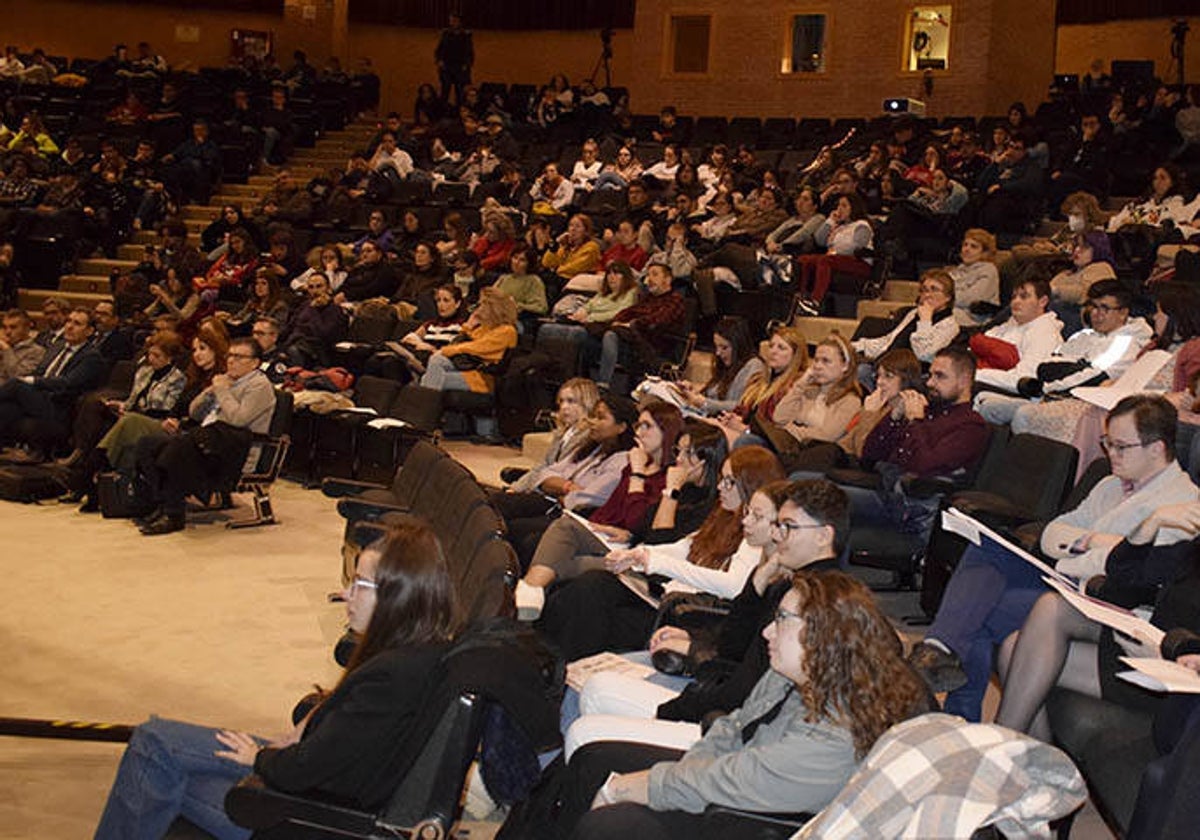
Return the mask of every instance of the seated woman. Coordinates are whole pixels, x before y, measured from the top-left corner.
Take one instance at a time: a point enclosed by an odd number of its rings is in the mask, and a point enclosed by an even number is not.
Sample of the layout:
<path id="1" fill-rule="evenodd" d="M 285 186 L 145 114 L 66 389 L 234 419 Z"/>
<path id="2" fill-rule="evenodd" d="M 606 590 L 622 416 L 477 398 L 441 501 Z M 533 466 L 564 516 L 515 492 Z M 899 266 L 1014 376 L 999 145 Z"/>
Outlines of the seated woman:
<path id="1" fill-rule="evenodd" d="M 804 187 L 797 192 L 793 201 L 794 214 L 782 222 L 766 236 L 763 248 L 769 254 L 785 253 L 790 254 L 798 254 L 809 253 L 817 247 L 815 239 L 816 233 L 825 222 L 825 217 L 819 212 L 817 191 L 810 187 Z"/>
<path id="2" fill-rule="evenodd" d="M 562 807 L 555 822 L 564 835 L 574 825 L 573 837 L 586 838 L 707 836 L 702 814 L 710 804 L 759 812 L 818 812 L 839 792 L 878 737 L 893 725 L 928 709 L 925 689 L 902 660 L 900 640 L 867 587 L 844 573 L 799 573 L 793 579 L 772 621 L 761 630 L 770 652 L 770 668 L 738 709 L 715 721 L 702 740 L 686 752 L 623 743 L 592 745 L 576 753 L 567 765 Z M 722 822 L 721 837 L 752 838 L 763 828 L 757 820 L 732 816 Z"/>
<path id="3" fill-rule="evenodd" d="M 673 183 L 680 165 L 679 153 L 677 147 L 671 144 L 663 146 L 662 159 L 643 170 L 641 177 L 652 188 L 665 189 L 669 184 Z"/>
<path id="4" fill-rule="evenodd" d="M 837 444 L 847 433 L 850 423 L 862 407 L 862 392 L 858 382 L 854 349 L 846 338 L 835 331 L 817 344 L 810 365 L 778 403 L 770 420 L 760 420 L 751 428 L 762 435 L 783 461 L 789 472 L 799 469 L 819 469 L 836 465 L 840 449 Z M 755 435 L 748 435 L 730 445 L 742 446 Z"/>
<path id="5" fill-rule="evenodd" d="M 602 387 L 611 387 L 618 363 L 629 373 L 627 388 L 639 380 L 648 372 L 657 370 L 663 361 L 671 356 L 675 339 L 684 331 L 686 310 L 682 295 L 673 289 L 673 278 L 670 268 L 663 262 L 654 262 L 648 266 L 645 277 L 646 295 L 640 302 L 616 313 L 602 337 L 595 381 Z"/>
<path id="6" fill-rule="evenodd" d="M 643 165 L 629 146 L 622 146 L 617 153 L 615 161 L 606 165 L 595 181 L 595 189 L 601 189 L 622 190 L 626 189 L 629 183 L 640 177 L 643 171 Z"/>
<path id="7" fill-rule="evenodd" d="M 944 169 L 938 167 L 932 171 L 929 183 L 919 185 L 901 200 L 895 201 L 880 236 L 883 247 L 893 258 L 892 271 L 898 273 L 908 268 L 915 270 L 915 266 L 907 265 L 911 259 L 925 257 L 941 258 L 952 245 L 949 233 L 955 227 L 960 212 L 966 207 L 969 197 L 967 188 L 950 177 Z"/>
<path id="8" fill-rule="evenodd" d="M 691 229 L 699 238 L 695 247 L 706 252 L 714 251 L 731 228 L 737 223 L 738 217 L 734 211 L 733 198 L 729 192 L 718 192 L 709 202 L 707 206 L 710 216 L 703 221 L 691 224 Z"/>
<path id="9" fill-rule="evenodd" d="M 164 419 L 174 412 L 187 383 L 187 376 L 176 366 L 183 356 L 183 344 L 176 333 L 156 333 L 147 338 L 142 362 L 136 370 L 129 396 L 124 400 L 110 400 L 89 394 L 79 401 L 75 414 L 73 430 L 74 450 L 66 461 L 70 471 L 73 501 L 83 502 L 82 512 L 92 512 L 98 509 L 98 501 L 92 492 L 95 475 L 108 466 L 107 456 L 97 446 L 110 429 L 127 413 L 137 413 L 151 419 Z"/>
<path id="10" fill-rule="evenodd" d="M 1177 224 L 1191 220 L 1187 218 L 1178 218 L 1185 207 L 1183 191 L 1186 177 L 1182 170 L 1173 164 L 1167 163 L 1154 169 L 1148 191 L 1137 200 L 1133 201 L 1109 218 L 1106 227 L 1107 232 L 1115 233 L 1127 226 L 1144 226 L 1158 229 L 1167 221 Z"/>
<path id="11" fill-rule="evenodd" d="M 1078 190 L 1066 196 L 1059 209 L 1067 224 L 1050 237 L 1038 237 L 1028 244 L 1019 243 L 1012 246 L 1009 259 L 1000 267 L 1001 288 L 1012 289 L 1018 278 L 1025 276 L 1025 272 L 1035 265 L 1053 268 L 1052 274 L 1070 266 L 1075 236 L 1094 230 L 1103 230 L 1106 219 L 1095 195 Z"/>
<path id="12" fill-rule="evenodd" d="M 197 291 L 213 291 L 221 299 L 239 301 L 244 299 L 250 283 L 258 266 L 258 253 L 252 238 L 245 228 L 237 228 L 228 233 L 229 248 L 209 268 L 204 278 L 196 280 Z"/>
<path id="13" fill-rule="evenodd" d="M 559 345 L 553 351 L 573 372 L 579 368 L 579 351 L 590 338 L 598 343 L 616 314 L 634 305 L 638 300 L 639 286 L 631 267 L 626 263 L 618 261 L 610 264 L 604 272 L 600 292 L 589 298 L 581 294 L 566 294 L 555 303 L 553 313 L 559 321 L 542 324 L 537 333 L 537 347 L 544 351 L 553 344 L 567 343 L 573 347 L 565 354 Z"/>
<path id="14" fill-rule="evenodd" d="M 443 238 L 435 244 L 443 262 L 451 261 L 459 252 L 469 250 L 470 237 L 471 233 L 462 214 L 456 211 L 450 211 L 443 219 Z"/>
<path id="15" fill-rule="evenodd" d="M 597 740 L 629 740 L 687 749 L 701 737 L 700 721 L 714 712 L 724 714 L 740 706 L 768 668 L 768 651 L 760 632 L 772 619 L 797 570 L 826 571 L 837 569 L 835 557 L 848 528 L 848 501 L 844 492 L 826 480 L 768 482 L 752 495 L 744 522 L 745 532 L 761 545 L 761 558 L 730 606 L 729 614 L 714 626 L 688 629 L 670 624 L 658 628 L 650 638 L 647 652 L 627 656 L 643 662 L 660 651 L 671 651 L 683 658 L 684 672 L 696 676 L 694 683 L 660 676 L 644 679 L 621 674 L 601 673 L 587 679 L 575 705 L 569 693 L 562 713 L 567 758 L 579 745 Z M 794 531 L 783 527 L 784 522 L 793 524 Z"/>
<path id="16" fill-rule="evenodd" d="M 151 283 L 147 289 L 154 299 L 142 310 L 147 318 L 152 320 L 162 314 L 167 314 L 176 317 L 177 330 L 185 339 L 195 333 L 198 323 L 212 313 L 214 308 L 212 302 L 203 302 L 200 294 L 188 279 L 181 278 L 174 267 L 169 267 L 164 271 L 162 283 Z"/>
<path id="17" fill-rule="evenodd" d="M 545 475 L 547 468 L 566 457 L 588 442 L 592 426 L 591 416 L 600 396 L 594 382 L 585 378 L 576 377 L 566 380 L 559 388 L 556 397 L 556 410 L 553 415 L 553 430 L 541 464 L 527 471 L 509 484 L 507 493 L 524 493 L 538 489 Z"/>
<path id="18" fill-rule="evenodd" d="M 799 306 L 804 314 L 815 315 L 820 314 L 822 301 L 832 282 L 833 272 L 837 271 L 865 278 L 871 274 L 871 261 L 857 256 L 860 251 L 871 248 L 873 240 L 872 230 L 863 200 L 856 194 L 847 194 L 839 197 L 835 208 L 813 237 L 819 248 L 825 248 L 824 253 L 805 255 L 797 257 Z"/>
<path id="19" fill-rule="evenodd" d="M 766 365 L 759 373 L 751 377 L 736 407 L 720 414 L 710 421 L 720 427 L 730 442 L 751 431 L 752 424 L 757 420 L 773 421 L 775 411 L 779 403 L 789 392 L 808 366 L 807 343 L 802 333 L 792 327 L 778 326 L 773 331 L 771 337 L 760 349 L 760 355 Z"/>
<path id="20" fill-rule="evenodd" d="M 232 314 L 219 309 L 215 316 L 223 321 L 232 336 L 249 335 L 255 321 L 264 317 L 272 318 L 278 323 L 286 323 L 289 312 L 289 305 L 274 274 L 265 268 L 260 267 L 257 271 L 247 299 L 240 310 Z"/>
<path id="21" fill-rule="evenodd" d="M 508 267 L 509 260 L 517 243 L 515 227 L 511 218 L 505 213 L 499 210 L 491 211 L 484 210 L 482 220 L 483 230 L 472 239 L 470 249 L 478 256 L 480 266 L 486 271 L 502 271 Z"/>
<path id="22" fill-rule="evenodd" d="M 309 252 L 310 267 L 304 272 L 295 277 L 289 284 L 292 291 L 300 294 L 304 293 L 309 278 L 316 273 L 324 275 L 331 291 L 336 294 L 346 279 L 347 275 L 342 252 L 336 245 L 326 245 L 317 249 L 316 264 L 311 264 L 313 260 L 313 251 Z"/>
<path id="23" fill-rule="evenodd" d="M 95 836 L 99 840 L 155 840 L 166 835 L 175 818 L 182 816 L 220 838 L 243 838 L 250 833 L 230 823 L 222 806 L 226 792 L 251 771 L 273 788 L 288 793 L 325 795 L 351 807 L 374 811 L 386 803 L 408 756 L 428 733 L 412 731 L 429 691 L 440 675 L 439 661 L 459 629 L 458 609 L 442 550 L 432 532 L 425 525 L 404 523 L 362 551 L 353 583 L 344 591 L 350 628 L 363 635 L 341 680 L 293 730 L 271 739 L 154 717 L 137 728 L 123 756 Z"/>
<path id="24" fill-rule="evenodd" d="M 637 444 L 629 453 L 628 464 L 622 472 L 619 482 L 606 503 L 589 515 L 586 526 L 572 517 L 563 517 L 552 523 L 539 543 L 530 568 L 516 587 L 516 601 L 519 614 L 523 620 L 534 620 L 540 615 L 545 598 L 545 588 L 559 578 L 573 577 L 588 568 L 599 568 L 611 542 L 629 543 L 644 537 L 656 515 L 666 482 L 666 470 L 673 463 L 676 444 L 683 431 L 683 418 L 676 406 L 654 401 L 640 412 L 634 434 Z"/>
<path id="25" fill-rule="evenodd" d="M 398 342 L 386 342 L 383 349 L 372 354 L 364 363 L 364 373 L 392 379 L 401 382 L 408 382 L 424 373 L 426 363 L 430 355 L 459 337 L 467 317 L 460 287 L 452 283 L 447 283 L 438 287 L 433 294 L 437 316 L 423 322 L 415 329 L 402 336 Z"/>
<path id="26" fill-rule="evenodd" d="M 749 498 L 765 484 L 783 479 L 785 473 L 774 455 L 761 447 L 745 447 L 729 454 L 721 468 L 717 503 L 697 531 L 676 542 L 615 550 L 606 556 L 603 569 L 592 569 L 554 589 L 549 595 L 538 630 L 552 640 L 568 662 L 607 650 L 637 650 L 647 643 L 659 612 L 617 576 L 629 571 L 671 579 L 662 588 L 664 598 L 673 593 L 705 592 L 729 600 L 741 591 L 760 558 L 763 542 L 744 539 L 742 523 Z M 690 436 L 684 435 L 680 441 L 690 444 Z M 671 470 L 685 469 L 678 462 Z"/>
<path id="27" fill-rule="evenodd" d="M 411 258 L 401 272 L 391 299 L 401 317 L 415 316 L 426 319 L 437 317 L 437 308 L 434 299 L 434 291 L 450 279 L 439 249 L 429 242 L 418 242 L 413 250 Z M 463 294 L 460 288 L 459 295 Z"/>
<path id="28" fill-rule="evenodd" d="M 245 216 L 240 205 L 234 204 L 222 205 L 221 214 L 201 232 L 201 248 L 210 260 L 217 260 L 227 247 L 228 235 L 234 230 L 241 228 L 250 234 L 257 249 L 262 250 L 266 244 L 265 238 L 251 220 Z"/>
<path id="29" fill-rule="evenodd" d="M 569 219 L 566 231 L 553 241 L 549 249 L 542 256 L 541 267 L 552 272 L 564 281 L 568 281 L 577 274 L 595 272 L 601 264 L 601 252 L 600 247 L 593 234 L 593 224 L 591 218 L 585 214 L 575 214 Z"/>
<path id="30" fill-rule="evenodd" d="M 736 408 L 754 377 L 763 375 L 766 367 L 757 354 L 757 347 L 751 338 L 749 326 L 744 318 L 724 317 L 716 325 L 713 336 L 714 360 L 712 375 L 705 385 L 697 385 L 685 379 L 673 384 L 687 406 L 704 415 L 713 416 Z"/>
<path id="31" fill-rule="evenodd" d="M 951 344 L 958 335 L 960 328 L 955 316 L 956 285 L 950 274 L 941 269 L 929 269 L 921 275 L 917 304 L 899 317 L 894 327 L 884 335 L 873 338 L 858 338 L 853 343 L 853 348 L 869 361 L 873 361 L 889 350 L 903 348 L 911 349 L 922 363 L 929 364 L 937 352 Z"/>
<path id="32" fill-rule="evenodd" d="M 509 260 L 510 271 L 500 276 L 493 285 L 494 289 L 511 297 L 516 303 L 519 318 L 532 319 L 546 315 L 549 310 L 546 295 L 545 285 L 540 276 L 530 271 L 530 251 L 522 242 L 512 250 Z"/>
<path id="33" fill-rule="evenodd" d="M 607 503 L 618 485 L 628 464 L 628 451 L 634 444 L 634 430 L 639 412 L 633 401 L 614 395 L 609 395 L 596 401 L 586 418 L 587 436 L 572 449 L 545 466 L 534 471 L 535 477 L 530 489 L 493 493 L 490 500 L 508 524 L 508 538 L 517 553 L 522 571 L 528 570 L 542 536 L 563 509 L 586 515 Z"/>
<path id="34" fill-rule="evenodd" d="M 960 251 L 961 263 L 946 269 L 954 283 L 954 315 L 959 324 L 964 327 L 976 326 L 990 320 L 1000 306 L 1000 274 L 995 263 L 997 246 L 995 237 L 987 231 L 980 228 L 971 228 L 964 233 Z"/>
<path id="35" fill-rule="evenodd" d="M 1086 301 L 1088 289 L 1097 281 L 1116 279 L 1113 256 L 1108 235 L 1099 229 L 1076 234 L 1073 238 L 1071 256 L 1072 266 L 1054 275 L 1050 282 L 1052 297 L 1050 307 L 1064 324 L 1064 332 L 1071 336 L 1083 328 L 1081 308 Z"/>
<path id="36" fill-rule="evenodd" d="M 495 388 L 494 376 L 476 368 L 499 362 L 506 352 L 517 345 L 516 305 L 512 298 L 492 288 L 484 288 L 481 293 L 479 304 L 464 324 L 461 340 L 450 343 L 431 354 L 420 382 L 422 387 L 440 390 L 454 390 L 491 393 Z M 462 361 L 455 361 L 456 357 L 463 357 Z"/>
<path id="37" fill-rule="evenodd" d="M 861 411 L 851 420 L 845 435 L 838 440 L 838 444 L 844 455 L 838 457 L 836 466 L 859 468 L 867 438 L 882 419 L 897 412 L 903 412 L 903 401 L 900 395 L 904 390 L 912 390 L 920 393 L 924 391 L 923 374 L 920 362 L 912 351 L 906 348 L 888 350 L 875 361 L 874 379 L 875 387 L 863 400 Z"/>

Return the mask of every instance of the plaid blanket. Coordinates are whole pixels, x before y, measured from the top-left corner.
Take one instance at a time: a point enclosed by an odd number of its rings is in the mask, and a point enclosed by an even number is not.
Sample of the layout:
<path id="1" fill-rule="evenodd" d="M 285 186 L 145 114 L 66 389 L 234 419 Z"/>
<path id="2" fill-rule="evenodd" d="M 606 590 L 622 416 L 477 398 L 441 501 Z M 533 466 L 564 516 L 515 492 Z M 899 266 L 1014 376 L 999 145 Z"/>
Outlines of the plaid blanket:
<path id="1" fill-rule="evenodd" d="M 794 836 L 792 840 L 915 838 L 967 838 L 978 828 L 992 824 L 1007 837 L 1050 838 L 1049 822 L 1073 811 L 1088 798 L 1084 780 L 1069 758 L 1057 748 L 996 725 L 967 723 L 962 718 L 933 712 L 891 727 L 879 740 L 836 799 Z"/>

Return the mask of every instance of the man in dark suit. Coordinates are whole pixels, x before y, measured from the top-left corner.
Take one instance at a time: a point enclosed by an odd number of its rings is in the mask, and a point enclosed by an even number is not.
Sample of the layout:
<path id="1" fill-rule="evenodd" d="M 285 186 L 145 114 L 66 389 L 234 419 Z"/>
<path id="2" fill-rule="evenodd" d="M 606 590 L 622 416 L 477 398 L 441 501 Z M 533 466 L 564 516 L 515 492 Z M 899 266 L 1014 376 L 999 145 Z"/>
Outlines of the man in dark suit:
<path id="1" fill-rule="evenodd" d="M 133 358 L 135 351 L 134 342 L 128 330 L 121 326 L 114 302 L 110 300 L 105 300 L 96 304 L 92 312 L 95 331 L 91 343 L 110 368 L 114 362 Z"/>
<path id="2" fill-rule="evenodd" d="M 71 412 L 78 396 L 102 386 L 106 372 L 106 362 L 90 343 L 95 330 L 90 312 L 76 308 L 68 317 L 63 329 L 63 343 L 45 356 L 42 362 L 32 375 L 17 378 L 0 385 L 0 441 L 24 443 L 24 447 L 8 450 L 4 456 L 6 460 L 30 463 L 43 461 L 42 446 L 64 438 L 69 434 Z"/>

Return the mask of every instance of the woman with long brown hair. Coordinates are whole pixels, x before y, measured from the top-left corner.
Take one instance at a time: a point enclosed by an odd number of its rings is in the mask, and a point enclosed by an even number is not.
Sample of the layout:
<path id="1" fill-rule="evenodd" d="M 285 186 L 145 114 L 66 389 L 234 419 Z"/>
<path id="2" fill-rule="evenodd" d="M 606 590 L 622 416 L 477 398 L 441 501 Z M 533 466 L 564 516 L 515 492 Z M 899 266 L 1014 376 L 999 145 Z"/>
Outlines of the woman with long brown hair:
<path id="1" fill-rule="evenodd" d="M 711 805 L 768 813 L 817 812 L 835 797 L 877 740 L 889 727 L 929 708 L 925 687 L 903 660 L 901 641 L 866 586 L 842 572 L 796 572 L 772 620 L 761 632 L 769 648 L 770 666 L 741 707 L 713 722 L 703 739 L 686 752 L 626 743 L 594 743 L 577 750 L 569 761 L 557 829 L 576 838 L 706 836 L 702 812 Z M 720 825 L 723 838 L 758 837 L 762 822 L 731 816 Z"/>
<path id="2" fill-rule="evenodd" d="M 732 452 L 721 464 L 717 504 L 694 533 L 674 542 L 614 550 L 605 557 L 604 568 L 588 571 L 556 591 L 548 599 L 540 631 L 554 641 L 569 661 L 607 650 L 623 651 L 643 648 L 653 630 L 657 611 L 623 584 L 618 576 L 627 570 L 670 578 L 663 588 L 665 594 L 703 592 L 728 600 L 737 595 L 761 558 L 762 546 L 748 542 L 742 525 L 747 503 L 760 487 L 785 476 L 777 457 L 762 447 L 746 447 Z"/>
<path id="3" fill-rule="evenodd" d="M 772 421 L 775 409 L 803 374 L 809 362 L 806 340 L 802 332 L 793 327 L 782 325 L 774 329 L 769 340 L 762 345 L 759 352 L 765 363 L 765 368 L 751 378 L 744 391 L 741 400 L 734 410 L 725 412 L 709 422 L 719 425 L 731 443 L 748 430 L 754 417 Z"/>
<path id="4" fill-rule="evenodd" d="M 293 730 L 273 740 L 154 717 L 136 729 L 122 760 L 95 836 L 98 840 L 159 840 L 180 815 L 222 840 L 247 837 L 249 832 L 231 824 L 222 805 L 227 790 L 248 773 L 257 773 L 270 787 L 289 793 L 318 793 L 353 807 L 371 810 L 384 805 L 410 753 L 404 746 L 426 734 L 412 731 L 439 670 L 438 663 L 459 630 L 459 613 L 442 549 L 432 531 L 425 524 L 399 524 L 361 553 L 354 579 L 345 592 L 349 626 L 362 636 L 339 683 Z"/>

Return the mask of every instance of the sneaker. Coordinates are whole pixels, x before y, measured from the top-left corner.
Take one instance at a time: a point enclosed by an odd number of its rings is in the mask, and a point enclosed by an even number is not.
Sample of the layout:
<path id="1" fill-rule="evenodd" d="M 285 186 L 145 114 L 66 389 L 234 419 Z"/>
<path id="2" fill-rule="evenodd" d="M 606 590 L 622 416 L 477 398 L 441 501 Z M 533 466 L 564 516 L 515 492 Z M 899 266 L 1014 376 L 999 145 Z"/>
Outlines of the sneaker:
<path id="1" fill-rule="evenodd" d="M 522 580 L 517 582 L 515 593 L 515 599 L 519 621 L 530 622 L 536 621 L 540 616 L 545 602 L 545 591 L 543 587 L 531 586 Z"/>
<path id="2" fill-rule="evenodd" d="M 908 662 L 918 673 L 927 684 L 932 692 L 936 694 L 954 691 L 964 686 L 969 681 L 956 654 L 947 652 L 936 646 L 927 642 L 921 642 L 914 647 L 908 658 Z"/>
<path id="3" fill-rule="evenodd" d="M 802 298 L 796 298 L 796 311 L 798 315 L 813 317 L 819 316 L 821 311 L 820 305 L 814 300 Z"/>

